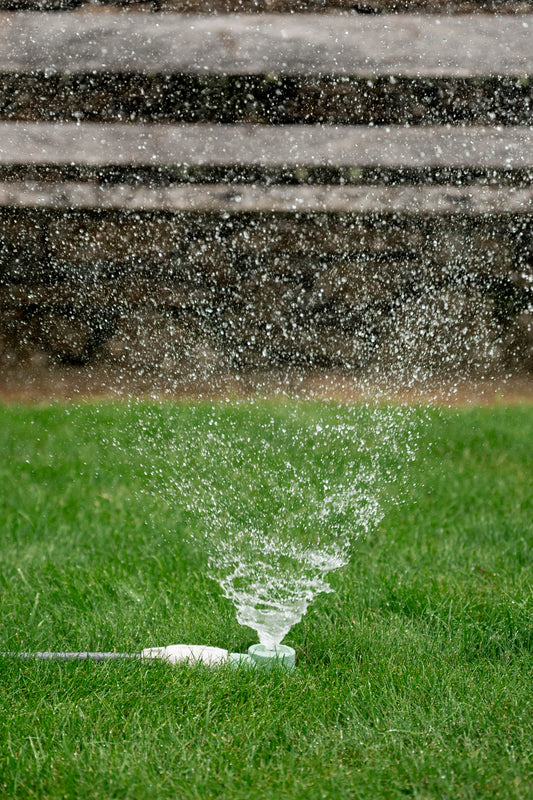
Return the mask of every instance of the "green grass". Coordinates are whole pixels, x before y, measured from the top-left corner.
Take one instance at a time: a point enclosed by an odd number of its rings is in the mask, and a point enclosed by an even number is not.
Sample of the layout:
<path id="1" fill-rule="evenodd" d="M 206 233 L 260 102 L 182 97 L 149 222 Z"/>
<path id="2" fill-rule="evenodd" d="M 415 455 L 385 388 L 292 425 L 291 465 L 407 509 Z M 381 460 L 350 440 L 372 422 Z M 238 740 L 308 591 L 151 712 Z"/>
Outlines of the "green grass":
<path id="1" fill-rule="evenodd" d="M 290 798 L 438 799 L 529 798 L 533 797 L 533 723 L 531 685 L 533 670 L 533 492 L 533 407 L 502 407 L 430 414 L 419 444 L 424 457 L 409 465 L 408 492 L 400 506 L 391 507 L 375 532 L 357 545 L 350 564 L 332 577 L 335 594 L 322 595 L 285 640 L 297 649 L 298 668 L 293 674 L 134 662 L 78 663 L 0 660 L 0 796 L 12 798 L 188 798 L 227 800 Z M 184 534 L 192 520 L 151 489 L 151 478 L 137 441 L 139 417 L 165 440 L 178 422 L 185 432 L 195 414 L 210 413 L 185 406 L 65 406 L 0 408 L 0 581 L 2 650 L 117 650 L 135 652 L 144 647 L 178 642 L 203 643 L 243 651 L 254 641 L 253 632 L 238 626 L 232 608 L 206 573 L 205 557 Z M 256 405 L 252 414 L 291 414 L 281 406 Z M 323 406 L 308 406 L 309 418 L 324 414 Z M 161 458 L 156 473 L 165 481 L 165 458 Z M 167 479 L 177 469 L 169 460 Z"/>

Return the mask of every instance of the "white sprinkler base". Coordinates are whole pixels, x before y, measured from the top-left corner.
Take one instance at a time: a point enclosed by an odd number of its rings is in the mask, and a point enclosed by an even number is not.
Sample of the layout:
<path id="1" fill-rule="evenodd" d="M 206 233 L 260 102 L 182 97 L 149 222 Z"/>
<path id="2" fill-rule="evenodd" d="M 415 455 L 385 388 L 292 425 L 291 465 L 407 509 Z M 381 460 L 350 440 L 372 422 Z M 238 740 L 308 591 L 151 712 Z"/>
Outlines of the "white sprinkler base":
<path id="1" fill-rule="evenodd" d="M 271 651 L 259 644 L 249 647 L 248 654 L 230 653 L 225 649 L 200 645 L 193 645 L 179 644 L 164 647 L 146 648 L 140 654 L 142 659 L 157 659 L 172 664 L 184 662 L 195 663 L 202 663 L 210 666 L 228 664 L 235 666 L 246 665 L 270 669 L 277 665 L 290 670 L 295 667 L 295 652 L 291 647 L 279 645 Z"/>
<path id="2" fill-rule="evenodd" d="M 227 650 L 221 648 L 198 645 L 191 645 L 179 644 L 164 647 L 148 648 L 144 649 L 141 653 L 141 657 L 147 659 L 158 659 L 173 664 L 184 662 L 203 663 L 210 666 L 228 662 L 229 654 Z"/>

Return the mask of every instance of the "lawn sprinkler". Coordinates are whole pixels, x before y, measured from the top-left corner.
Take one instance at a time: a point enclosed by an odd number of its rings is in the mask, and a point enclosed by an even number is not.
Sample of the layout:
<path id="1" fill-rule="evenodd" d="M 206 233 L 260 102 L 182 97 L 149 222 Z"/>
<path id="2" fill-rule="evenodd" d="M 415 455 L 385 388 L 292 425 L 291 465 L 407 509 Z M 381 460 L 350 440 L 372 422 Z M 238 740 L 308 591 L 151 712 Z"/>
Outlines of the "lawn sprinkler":
<path id="1" fill-rule="evenodd" d="M 158 648 L 148 648 L 142 651 L 141 658 L 158 659 L 172 663 L 177 663 L 183 661 L 190 661 L 204 663 L 212 666 L 226 663 L 233 666 L 246 665 L 268 670 L 276 667 L 291 670 L 295 667 L 295 650 L 287 645 L 277 645 L 273 649 L 269 649 L 259 643 L 251 646 L 246 654 L 240 653 L 231 653 L 221 648 L 190 645 L 176 645 Z"/>
<path id="2" fill-rule="evenodd" d="M 277 667 L 286 670 L 292 670 L 295 666 L 295 650 L 287 645 L 277 645 L 272 650 L 260 644 L 251 645 L 246 654 L 230 652 L 223 648 L 195 645 L 178 644 L 164 647 L 146 648 L 141 653 L 97 652 L 80 651 L 76 652 L 57 652 L 47 651 L 25 652 L 2 652 L 0 656 L 30 660 L 57 660 L 94 661 L 98 662 L 122 659 L 159 660 L 171 664 L 176 664 L 186 662 L 196 664 L 200 663 L 210 666 L 221 666 L 225 664 L 236 667 L 244 665 L 265 670 L 269 670 Z"/>

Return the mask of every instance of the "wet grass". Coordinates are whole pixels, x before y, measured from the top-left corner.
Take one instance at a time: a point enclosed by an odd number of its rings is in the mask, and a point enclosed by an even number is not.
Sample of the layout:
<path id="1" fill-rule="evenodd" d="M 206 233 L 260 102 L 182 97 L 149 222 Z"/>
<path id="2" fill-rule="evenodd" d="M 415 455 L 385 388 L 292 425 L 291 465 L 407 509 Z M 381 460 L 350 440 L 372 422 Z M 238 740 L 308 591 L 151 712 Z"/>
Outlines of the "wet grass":
<path id="1" fill-rule="evenodd" d="M 286 640 L 298 650 L 298 669 L 292 674 L 133 662 L 77 663 L 0 660 L 0 796 L 23 798 L 213 798 L 241 800 L 253 797 L 396 799 L 530 798 L 533 778 L 533 721 L 531 691 L 533 628 L 533 495 L 533 407 L 502 407 L 430 414 L 420 442 L 425 456 L 409 467 L 412 488 L 401 505 L 391 509 L 374 534 L 358 545 L 351 563 L 331 579 L 337 593 L 320 598 Z M 1 650 L 112 650 L 135 652 L 143 647 L 181 641 L 205 643 L 242 651 L 254 641 L 253 633 L 238 626 L 232 609 L 206 574 L 204 558 L 179 534 L 187 521 L 154 494 L 142 491 L 151 483 L 135 445 L 137 408 L 57 405 L 39 408 L 0 407 L 0 538 Z"/>

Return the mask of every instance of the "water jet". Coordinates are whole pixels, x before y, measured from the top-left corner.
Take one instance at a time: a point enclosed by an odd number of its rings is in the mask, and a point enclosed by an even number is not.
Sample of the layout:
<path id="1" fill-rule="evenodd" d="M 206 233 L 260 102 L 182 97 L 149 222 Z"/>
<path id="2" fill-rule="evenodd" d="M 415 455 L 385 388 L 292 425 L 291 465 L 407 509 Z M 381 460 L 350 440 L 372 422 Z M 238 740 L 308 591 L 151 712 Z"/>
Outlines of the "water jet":
<path id="1" fill-rule="evenodd" d="M 318 594 L 334 592 L 328 576 L 348 564 L 357 541 L 376 527 L 390 504 L 397 501 L 407 480 L 406 464 L 415 457 L 422 414 L 414 408 L 370 401 L 354 405 L 287 403 L 282 410 L 272 403 L 261 407 L 244 401 L 207 409 L 200 404 L 186 408 L 148 409 L 149 417 L 139 416 L 141 458 L 155 496 L 166 501 L 170 521 L 179 513 L 180 521 L 169 534 L 178 547 L 189 547 L 205 556 L 207 576 L 218 583 L 222 595 L 234 605 L 237 623 L 254 631 L 260 643 L 247 653 L 259 664 L 294 661 L 281 644 L 291 629 L 300 622 Z"/>

